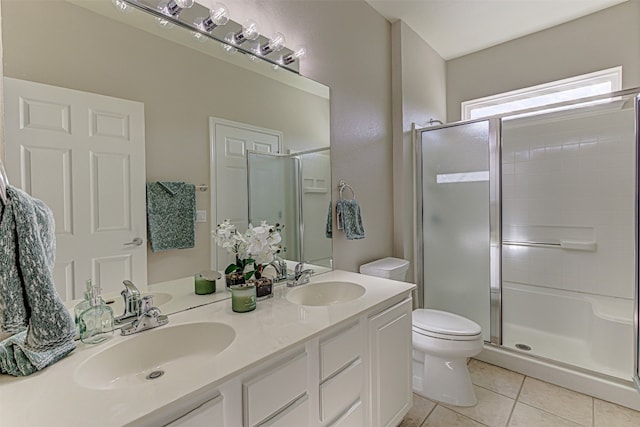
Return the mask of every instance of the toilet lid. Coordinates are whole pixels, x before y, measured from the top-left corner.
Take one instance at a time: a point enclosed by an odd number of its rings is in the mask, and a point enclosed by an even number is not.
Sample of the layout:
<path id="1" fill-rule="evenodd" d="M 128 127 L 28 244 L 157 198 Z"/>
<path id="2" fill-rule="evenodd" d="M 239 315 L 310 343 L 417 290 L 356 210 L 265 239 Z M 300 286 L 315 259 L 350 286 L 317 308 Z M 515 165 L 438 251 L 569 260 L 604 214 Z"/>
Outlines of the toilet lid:
<path id="1" fill-rule="evenodd" d="M 444 311 L 428 309 L 418 309 L 413 311 L 412 318 L 413 327 L 426 331 L 434 332 L 439 334 L 459 336 L 466 336 L 477 335 L 481 333 L 481 327 L 476 323 L 468 319 L 458 315 Z"/>

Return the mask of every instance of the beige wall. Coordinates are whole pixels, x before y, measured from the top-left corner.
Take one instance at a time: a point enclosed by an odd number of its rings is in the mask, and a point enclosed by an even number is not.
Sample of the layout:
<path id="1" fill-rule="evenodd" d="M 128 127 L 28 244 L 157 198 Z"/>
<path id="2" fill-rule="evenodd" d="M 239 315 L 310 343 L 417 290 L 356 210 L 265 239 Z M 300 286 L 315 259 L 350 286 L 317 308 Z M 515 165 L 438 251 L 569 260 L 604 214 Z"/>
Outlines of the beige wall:
<path id="1" fill-rule="evenodd" d="M 623 88 L 640 87 L 640 0 L 631 0 L 621 4 L 570 22 L 475 53 L 447 61 L 447 121 L 452 122 L 460 120 L 460 102 L 469 100 L 621 65 L 623 66 Z"/>
<path id="2" fill-rule="evenodd" d="M 392 26 L 393 88 L 393 131 L 394 229 L 393 255 L 412 261 L 407 279 L 413 281 L 415 265 L 414 254 L 414 186 L 415 178 L 411 129 L 414 122 L 418 128 L 426 126 L 430 118 L 444 121 L 446 116 L 446 74 L 445 61 L 403 21 L 396 21 Z"/>

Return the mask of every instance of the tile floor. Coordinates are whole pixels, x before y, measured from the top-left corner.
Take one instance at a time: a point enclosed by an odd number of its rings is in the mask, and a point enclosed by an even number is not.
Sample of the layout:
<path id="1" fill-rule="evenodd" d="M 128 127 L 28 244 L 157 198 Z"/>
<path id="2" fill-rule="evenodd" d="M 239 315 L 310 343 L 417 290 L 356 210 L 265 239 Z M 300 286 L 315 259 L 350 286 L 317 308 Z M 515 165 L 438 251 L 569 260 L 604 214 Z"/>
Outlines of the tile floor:
<path id="1" fill-rule="evenodd" d="M 469 370 L 476 392 L 478 403 L 475 407 L 458 407 L 429 400 L 414 394 L 413 399 L 413 406 L 399 427 L 567 427 L 640 427 L 640 413 L 605 401 L 560 387 L 473 359 L 469 362 Z"/>

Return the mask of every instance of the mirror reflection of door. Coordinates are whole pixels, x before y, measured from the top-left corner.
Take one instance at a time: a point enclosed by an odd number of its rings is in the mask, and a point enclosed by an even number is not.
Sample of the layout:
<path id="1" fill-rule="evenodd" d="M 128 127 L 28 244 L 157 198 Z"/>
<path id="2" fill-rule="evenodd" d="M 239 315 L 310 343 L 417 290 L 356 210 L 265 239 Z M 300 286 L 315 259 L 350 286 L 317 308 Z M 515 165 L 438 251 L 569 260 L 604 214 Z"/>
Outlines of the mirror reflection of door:
<path id="1" fill-rule="evenodd" d="M 282 145 L 283 135 L 281 131 L 267 129 L 211 117 L 210 124 L 212 168 L 211 175 L 212 180 L 211 188 L 215 190 L 215 195 L 212 194 L 212 201 L 211 212 L 215 212 L 215 222 L 212 222 L 212 232 L 217 225 L 227 218 L 240 232 L 244 232 L 248 227 L 247 164 L 247 150 L 265 153 L 279 153 Z M 212 239 L 212 270 L 223 270 L 226 266 L 235 261 L 232 255 L 216 247 L 215 243 Z"/>
<path id="2" fill-rule="evenodd" d="M 53 210 L 56 235 L 56 261 L 54 271 L 55 286 L 63 300 L 81 298 L 85 287 L 85 281 L 90 278 L 101 286 L 104 292 L 118 292 L 122 287 L 122 281 L 128 278 L 145 290 L 147 284 L 145 186 L 144 107 L 142 103 L 5 77 L 5 132 L 6 170 L 11 184 L 44 201 Z"/>

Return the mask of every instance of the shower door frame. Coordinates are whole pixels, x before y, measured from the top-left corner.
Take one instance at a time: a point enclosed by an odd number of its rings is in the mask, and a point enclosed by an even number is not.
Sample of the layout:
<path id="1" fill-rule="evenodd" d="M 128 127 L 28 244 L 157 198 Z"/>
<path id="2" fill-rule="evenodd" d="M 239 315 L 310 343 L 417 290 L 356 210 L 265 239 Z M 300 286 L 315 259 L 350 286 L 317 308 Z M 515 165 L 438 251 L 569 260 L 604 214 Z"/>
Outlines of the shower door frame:
<path id="1" fill-rule="evenodd" d="M 423 209 L 424 203 L 422 193 L 423 189 L 422 154 L 422 132 L 431 131 L 485 121 L 489 121 L 490 171 L 490 203 L 492 207 L 490 214 L 490 260 L 491 264 L 490 295 L 490 344 L 504 350 L 520 353 L 502 346 L 502 301 L 501 254 L 502 238 L 501 233 L 502 191 L 501 187 L 502 119 L 557 108 L 569 107 L 583 103 L 624 96 L 634 96 L 636 153 L 635 222 L 635 237 L 634 258 L 635 262 L 634 305 L 633 321 L 634 327 L 633 339 L 634 343 L 634 374 L 631 381 L 640 393 L 640 87 L 593 96 L 476 119 L 449 123 L 439 126 L 432 126 L 421 128 L 414 128 L 412 133 L 415 177 L 415 217 L 416 239 L 414 245 L 416 264 L 416 282 L 418 286 L 418 307 L 424 307 L 424 242 Z M 591 371 L 563 362 L 534 355 L 526 355 L 532 358 L 548 362 L 577 371 L 590 372 L 605 377 L 609 376 L 596 371 Z"/>
<path id="2" fill-rule="evenodd" d="M 415 187 L 416 191 L 416 237 L 415 243 L 416 259 L 421 261 L 416 263 L 416 280 L 418 287 L 418 307 L 424 307 L 424 230 L 423 220 L 424 208 L 423 188 L 422 147 L 422 132 L 453 128 L 477 123 L 488 122 L 489 190 L 489 232 L 490 254 L 490 290 L 489 294 L 490 314 L 490 344 L 501 345 L 502 328 L 501 295 L 501 214 L 502 210 L 501 201 L 501 154 L 500 140 L 501 126 L 499 117 L 491 117 L 464 121 L 418 129 L 414 133 L 414 153 L 416 177 Z"/>

